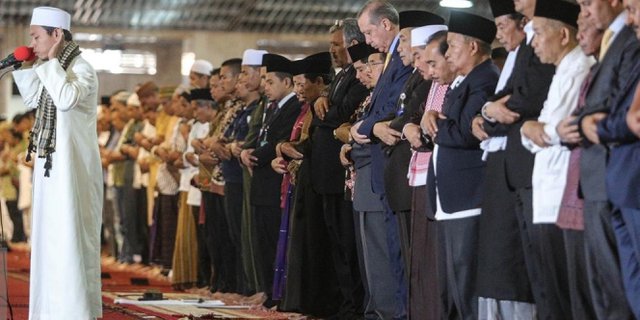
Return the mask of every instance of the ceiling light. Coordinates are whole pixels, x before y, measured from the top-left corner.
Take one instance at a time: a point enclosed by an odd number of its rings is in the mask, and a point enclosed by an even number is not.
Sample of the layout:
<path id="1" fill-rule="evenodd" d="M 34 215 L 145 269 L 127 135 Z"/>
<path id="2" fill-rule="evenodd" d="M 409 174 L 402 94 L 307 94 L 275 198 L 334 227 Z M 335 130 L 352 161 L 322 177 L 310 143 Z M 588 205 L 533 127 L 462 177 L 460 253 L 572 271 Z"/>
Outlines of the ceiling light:
<path id="1" fill-rule="evenodd" d="M 473 6 L 473 3 L 469 0 L 441 0 L 440 3 L 439 3 L 441 7 L 458 8 L 469 8 Z"/>

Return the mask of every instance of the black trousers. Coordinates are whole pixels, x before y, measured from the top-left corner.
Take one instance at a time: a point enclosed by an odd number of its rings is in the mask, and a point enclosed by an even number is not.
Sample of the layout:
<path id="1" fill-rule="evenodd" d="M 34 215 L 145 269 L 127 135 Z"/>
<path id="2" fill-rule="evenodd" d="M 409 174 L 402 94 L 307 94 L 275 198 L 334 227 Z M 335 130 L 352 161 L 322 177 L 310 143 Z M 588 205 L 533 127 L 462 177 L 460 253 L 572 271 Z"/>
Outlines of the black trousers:
<path id="1" fill-rule="evenodd" d="M 551 319 L 566 320 L 571 318 L 566 257 L 564 250 L 563 232 L 554 224 L 533 224 L 532 220 L 533 216 L 532 189 L 528 188 L 516 189 L 516 213 L 521 234 L 527 269 L 538 314 L 538 319 L 542 320 Z"/>
<path id="2" fill-rule="evenodd" d="M 410 264 L 411 227 L 412 229 L 411 222 L 412 222 L 411 211 L 395 211 L 394 214 L 397 220 L 398 226 L 398 230 L 399 240 L 402 258 L 405 268 L 405 270 L 409 270 L 411 263 Z M 408 271 L 405 271 L 405 279 L 408 284 L 411 276 Z"/>
<path id="3" fill-rule="evenodd" d="M 11 241 L 15 243 L 19 242 L 23 242 L 27 241 L 24 229 L 22 211 L 18 209 L 18 201 L 6 201 L 6 203 L 9 215 L 13 223 L 13 233 Z"/>
<path id="4" fill-rule="evenodd" d="M 254 251 L 256 263 L 256 269 L 260 290 L 265 292 L 269 300 L 272 296 L 272 292 L 274 273 L 274 266 L 278 240 L 279 236 L 279 231 L 281 216 L 281 210 L 279 206 L 252 206 L 253 231 L 255 242 L 255 250 Z"/>
<path id="5" fill-rule="evenodd" d="M 138 220 L 136 224 L 137 228 L 136 233 L 137 241 L 140 245 L 140 253 L 142 257 L 142 263 L 146 264 L 149 260 L 149 237 L 148 214 L 148 208 L 146 188 L 134 189 L 135 196 L 137 199 L 136 203 L 137 211 L 137 218 Z"/>
<path id="6" fill-rule="evenodd" d="M 229 244 L 234 252 L 233 257 L 235 260 L 235 265 L 237 268 L 235 271 L 235 280 L 236 286 L 233 291 L 242 294 L 250 294 L 248 287 L 245 273 L 243 268 L 241 268 L 242 264 L 241 230 L 242 216 L 242 212 L 243 190 L 242 183 L 238 183 L 226 182 L 225 187 L 225 198 L 224 196 L 226 218 L 230 242 Z"/>
<path id="7" fill-rule="evenodd" d="M 211 292 L 232 292 L 236 289 L 235 273 L 239 271 L 236 267 L 235 255 L 235 251 L 232 247 L 227 225 L 224 203 L 224 197 L 214 193 L 203 193 L 203 202 L 206 218 L 205 222 L 207 245 L 213 266 L 213 272 L 211 286 Z"/>
<path id="8" fill-rule="evenodd" d="M 442 295 L 442 310 L 444 319 L 465 319 L 472 320 L 477 318 L 478 312 L 478 298 L 476 288 L 477 266 L 477 245 L 479 216 L 458 219 L 437 221 L 440 240 L 440 249 L 439 259 L 444 259 L 444 269 L 441 275 L 440 288 Z"/>
<path id="9" fill-rule="evenodd" d="M 363 313 L 364 290 L 359 267 L 355 236 L 355 229 L 353 215 L 352 203 L 344 200 L 344 194 L 326 194 L 321 195 L 322 199 L 323 212 L 331 244 L 334 264 L 338 279 L 338 285 L 343 297 L 339 313 L 340 318 L 350 318 Z"/>

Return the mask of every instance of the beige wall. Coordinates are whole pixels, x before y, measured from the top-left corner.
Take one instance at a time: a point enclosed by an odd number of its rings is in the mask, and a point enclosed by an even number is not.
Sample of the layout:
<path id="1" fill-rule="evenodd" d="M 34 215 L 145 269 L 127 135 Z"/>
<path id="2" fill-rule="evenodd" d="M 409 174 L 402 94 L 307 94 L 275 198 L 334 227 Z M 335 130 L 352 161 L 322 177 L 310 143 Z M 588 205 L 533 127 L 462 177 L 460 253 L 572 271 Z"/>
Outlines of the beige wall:
<path id="1" fill-rule="evenodd" d="M 107 95 L 118 89 L 132 90 L 137 83 L 149 80 L 154 80 L 160 85 L 176 85 L 186 80 L 180 74 L 182 53 L 191 52 L 195 53 L 196 59 L 205 59 L 211 61 L 214 66 L 218 66 L 225 60 L 237 57 L 241 58 L 244 50 L 250 48 L 257 48 L 259 42 L 265 43 L 261 40 L 271 40 L 276 42 L 268 42 L 265 47 L 275 53 L 298 54 L 310 54 L 328 49 L 328 35 L 322 34 L 318 35 L 253 33 L 168 30 L 140 30 L 80 28 L 74 28 L 73 33 L 83 32 L 90 33 L 155 36 L 159 41 L 155 44 L 142 45 L 124 44 L 128 48 L 144 48 L 157 53 L 157 72 L 156 76 L 130 75 L 122 75 L 103 73 L 99 73 L 100 89 L 99 95 Z M 0 28 L 0 52 L 3 58 L 18 46 L 28 44 L 27 26 L 14 26 Z M 16 112 L 25 109 L 15 97 L 11 98 L 11 76 L 5 76 L 0 82 L 0 114 L 11 116 Z M 307 45 L 295 48 L 298 43 Z"/>

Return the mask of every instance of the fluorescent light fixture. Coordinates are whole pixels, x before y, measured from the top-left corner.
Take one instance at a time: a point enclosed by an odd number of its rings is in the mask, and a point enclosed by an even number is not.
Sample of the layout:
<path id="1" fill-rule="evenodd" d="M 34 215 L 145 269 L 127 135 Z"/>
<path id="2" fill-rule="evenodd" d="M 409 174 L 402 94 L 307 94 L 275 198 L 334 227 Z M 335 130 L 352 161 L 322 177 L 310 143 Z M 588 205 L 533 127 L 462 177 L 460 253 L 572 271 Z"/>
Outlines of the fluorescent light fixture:
<path id="1" fill-rule="evenodd" d="M 439 3 L 441 7 L 458 8 L 469 8 L 473 6 L 473 3 L 469 0 L 441 0 L 440 3 Z"/>

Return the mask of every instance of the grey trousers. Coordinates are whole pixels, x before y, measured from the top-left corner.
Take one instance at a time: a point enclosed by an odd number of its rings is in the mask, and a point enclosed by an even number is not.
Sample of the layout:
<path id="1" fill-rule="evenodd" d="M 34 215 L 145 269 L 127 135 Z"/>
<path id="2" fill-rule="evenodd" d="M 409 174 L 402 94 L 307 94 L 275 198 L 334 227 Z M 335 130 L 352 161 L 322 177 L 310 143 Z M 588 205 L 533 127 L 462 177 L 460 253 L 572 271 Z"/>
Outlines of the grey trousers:
<path id="1" fill-rule="evenodd" d="M 610 204 L 605 201 L 584 201 L 584 222 L 585 226 L 584 235 L 585 256 L 587 265 L 587 276 L 592 298 L 592 304 L 598 319 L 634 319 L 625 297 L 616 240 L 612 223 L 613 214 Z"/>
<path id="2" fill-rule="evenodd" d="M 390 262 L 387 240 L 387 233 L 385 221 L 385 212 L 380 211 L 378 212 L 357 212 L 356 235 L 357 247 L 364 263 L 364 267 L 365 271 L 362 275 L 366 291 L 364 305 L 366 319 L 392 319 L 396 309 L 395 300 L 395 295 L 397 284 L 394 278 Z"/>

